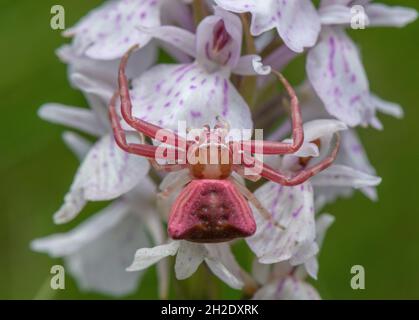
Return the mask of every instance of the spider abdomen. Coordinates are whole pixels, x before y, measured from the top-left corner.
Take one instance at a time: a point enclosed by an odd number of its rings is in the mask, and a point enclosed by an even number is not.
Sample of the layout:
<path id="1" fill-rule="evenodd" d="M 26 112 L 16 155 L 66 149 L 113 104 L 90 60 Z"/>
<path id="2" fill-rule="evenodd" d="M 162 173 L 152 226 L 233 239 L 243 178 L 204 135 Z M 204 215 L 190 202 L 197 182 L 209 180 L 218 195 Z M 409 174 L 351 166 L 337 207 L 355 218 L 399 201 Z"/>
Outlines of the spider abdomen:
<path id="1" fill-rule="evenodd" d="M 200 180 L 194 180 L 183 189 L 172 207 L 169 220 L 168 232 L 171 237 L 178 240 L 182 239 L 195 242 L 207 243 L 224 242 L 235 238 L 251 236 L 256 230 L 256 225 L 250 208 L 246 200 L 239 192 L 231 181 L 227 180 L 217 180 L 204 179 Z"/>

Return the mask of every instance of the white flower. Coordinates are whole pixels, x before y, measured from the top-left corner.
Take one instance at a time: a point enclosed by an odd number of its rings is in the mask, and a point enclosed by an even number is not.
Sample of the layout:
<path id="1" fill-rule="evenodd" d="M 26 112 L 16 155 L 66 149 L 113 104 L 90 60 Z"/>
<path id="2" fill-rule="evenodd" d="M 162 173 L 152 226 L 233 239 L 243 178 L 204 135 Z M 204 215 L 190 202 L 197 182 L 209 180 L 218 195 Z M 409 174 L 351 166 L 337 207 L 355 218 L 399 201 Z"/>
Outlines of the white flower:
<path id="1" fill-rule="evenodd" d="M 380 129 L 382 125 L 376 117 L 376 110 L 380 110 L 384 101 L 377 99 L 371 94 L 367 77 L 357 47 L 344 31 L 344 27 L 350 24 L 352 15 L 351 6 L 359 4 L 364 5 L 370 26 L 403 26 L 415 20 L 417 16 L 416 10 L 397 7 L 390 7 L 380 4 L 371 4 L 367 1 L 331 0 L 323 0 L 319 12 L 323 26 L 318 44 L 310 50 L 307 57 L 307 75 L 316 92 L 320 97 L 329 113 L 350 126 L 367 125 Z"/>
<path id="2" fill-rule="evenodd" d="M 110 124 L 108 118 L 107 106 L 116 86 L 117 62 L 97 62 L 91 63 L 91 59 L 76 56 L 70 47 L 64 47 L 58 51 L 60 57 L 69 63 L 69 77 L 72 84 L 82 91 L 91 105 L 91 109 L 80 108 L 53 103 L 49 103 L 42 106 L 39 111 L 40 117 L 49 121 L 69 126 L 95 136 L 98 140 L 89 150 L 83 160 L 77 172 L 69 191 L 66 195 L 62 207 L 54 214 L 55 223 L 65 223 L 74 218 L 82 209 L 88 201 L 100 201 L 114 199 L 130 191 L 147 176 L 149 164 L 146 159 L 129 154 L 121 150 L 117 145 L 110 131 Z M 146 65 L 142 63 L 131 71 L 136 74 L 145 69 Z"/>
<path id="3" fill-rule="evenodd" d="M 134 271 L 144 270 L 162 259 L 171 256 L 176 256 L 175 271 L 177 279 L 182 280 L 188 278 L 197 270 L 201 263 L 205 261 L 210 270 L 218 277 L 234 289 L 241 289 L 244 285 L 242 272 L 230 250 L 230 246 L 226 243 L 218 244 L 199 244 L 182 240 L 180 241 L 172 241 L 167 244 L 158 246 L 151 248 L 144 248 L 140 249 L 136 252 L 134 260 L 132 264 L 127 270 Z"/>
<path id="4" fill-rule="evenodd" d="M 282 230 L 274 226 L 270 221 L 262 218 L 255 214 L 257 229 L 254 235 L 246 239 L 247 243 L 255 253 L 261 263 L 267 264 L 289 260 L 292 265 L 296 265 L 306 262 L 317 253 L 318 249 L 315 239 L 315 220 L 314 189 L 318 184 L 330 186 L 342 185 L 353 187 L 376 185 L 380 181 L 372 180 L 359 181 L 357 171 L 333 165 L 315 177 L 298 186 L 290 187 L 281 186 L 272 182 L 268 182 L 255 191 L 255 195 L 266 209 L 271 213 L 274 220 L 285 228 Z M 315 120 L 304 124 L 304 133 L 305 141 L 302 148 L 295 155 L 285 155 L 277 165 L 281 170 L 291 172 L 301 170 L 302 166 L 301 159 L 312 159 L 303 165 L 309 166 L 321 160 L 329 152 L 325 146 L 329 146 L 333 136 L 337 132 L 346 129 L 345 123 L 335 120 Z M 313 144 L 316 140 L 320 142 L 320 150 Z"/>
<path id="5" fill-rule="evenodd" d="M 176 130 L 178 125 L 178 120 L 184 120 L 190 128 L 201 128 L 204 124 L 215 125 L 217 116 L 222 116 L 233 128 L 252 129 L 253 125 L 250 112 L 246 103 L 229 80 L 231 72 L 244 75 L 267 74 L 271 70 L 262 65 L 258 56 L 240 56 L 242 44 L 242 26 L 238 17 L 216 7 L 215 15 L 207 17 L 199 24 L 196 35 L 177 27 L 167 26 L 143 30 L 151 35 L 172 45 L 187 53 L 196 59 L 195 63 L 178 65 L 157 65 L 132 82 L 131 96 L 134 116 L 169 129 Z"/>
<path id="6" fill-rule="evenodd" d="M 101 6 L 93 10 L 73 27 L 65 31 L 64 35 L 74 37 L 73 46 L 77 55 L 99 60 L 113 60 L 121 57 L 128 49 L 134 45 L 139 44 L 144 48 L 150 41 L 152 36 L 138 30 L 138 26 L 149 27 L 159 26 L 161 22 L 161 11 L 164 11 L 164 17 L 169 17 L 173 13 L 184 13 L 178 6 L 182 6 L 182 2 L 177 0 L 108 0 Z M 179 14 L 179 18 L 185 20 L 183 15 Z"/>
<path id="7" fill-rule="evenodd" d="M 32 241 L 31 246 L 32 250 L 48 253 L 53 258 L 64 258 L 67 269 L 76 280 L 80 288 L 87 291 L 94 291 L 114 296 L 126 295 L 135 291 L 142 276 L 142 272 L 130 273 L 125 270 L 129 264 L 137 248 L 150 246 L 150 242 L 144 226 L 148 226 L 155 243 L 161 243 L 164 237 L 163 232 L 159 226 L 158 214 L 154 208 L 152 201 L 155 191 L 155 187 L 149 179 L 145 179 L 141 184 L 141 188 L 137 188 L 128 195 L 118 199 L 107 207 L 90 218 L 74 229 L 66 233 L 56 234 Z M 159 279 L 163 288 L 161 292 L 163 296 L 167 295 L 167 266 L 162 265 L 166 270 L 159 270 Z"/>
<path id="8" fill-rule="evenodd" d="M 252 14 L 251 30 L 252 35 L 257 36 L 265 32 L 275 28 L 286 45 L 292 50 L 298 52 L 302 52 L 304 48 L 313 46 L 316 42 L 320 29 L 320 20 L 315 8 L 310 0 L 295 0 L 291 1 L 273 0 L 265 0 L 261 1 L 255 0 L 214 0 L 218 5 L 227 10 L 238 13 L 249 12 Z"/>
<path id="9" fill-rule="evenodd" d="M 253 299 L 258 300 L 317 300 L 321 299 L 319 294 L 315 288 L 304 280 L 306 277 L 306 272 L 317 275 L 318 264 L 316 256 L 312 256 L 304 265 L 294 266 L 290 261 L 286 261 L 271 265 L 261 264 L 255 259 L 253 269 L 253 277 L 263 286 L 254 294 Z M 316 221 L 316 243 L 318 247 L 321 247 L 326 231 L 334 221 L 334 217 L 328 214 L 322 214 Z"/>

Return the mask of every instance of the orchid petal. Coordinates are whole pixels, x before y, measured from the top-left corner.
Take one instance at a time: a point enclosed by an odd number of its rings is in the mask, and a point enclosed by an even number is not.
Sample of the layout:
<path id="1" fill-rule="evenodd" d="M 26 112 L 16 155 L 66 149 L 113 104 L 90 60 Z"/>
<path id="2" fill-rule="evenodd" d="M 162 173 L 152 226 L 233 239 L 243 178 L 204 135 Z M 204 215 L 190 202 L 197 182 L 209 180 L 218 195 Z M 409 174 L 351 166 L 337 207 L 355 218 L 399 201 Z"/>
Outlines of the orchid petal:
<path id="1" fill-rule="evenodd" d="M 70 106 L 68 106 L 56 103 L 48 103 L 41 106 L 38 112 L 39 117 L 45 120 L 50 122 L 64 125 L 76 129 L 83 131 L 94 136 L 100 136 L 104 134 L 104 130 L 98 123 L 96 115 L 89 109 Z"/>
<path id="2" fill-rule="evenodd" d="M 64 204 L 54 216 L 55 223 L 65 223 L 74 218 L 88 201 L 97 201 L 113 199 L 133 189 L 138 182 L 145 177 L 149 169 L 149 164 L 147 160 L 127 153 L 121 150 L 116 144 L 113 137 L 106 135 L 97 142 L 91 149 L 81 165 L 77 173 L 69 192 L 65 197 Z"/>
<path id="3" fill-rule="evenodd" d="M 257 226 L 256 234 L 246 239 L 248 244 L 258 257 L 261 263 L 273 263 L 291 259 L 306 242 L 314 242 L 315 236 L 313 192 L 310 182 L 306 182 L 298 186 L 292 187 L 286 187 L 269 182 L 256 190 L 255 195 L 266 209 L 272 214 L 272 218 L 278 223 L 286 229 L 283 230 L 275 226 L 268 220 L 263 217 L 254 209 L 254 214 Z"/>
<path id="4" fill-rule="evenodd" d="M 397 6 L 388 6 L 383 4 L 377 3 L 370 3 L 366 8 L 366 13 L 369 19 L 369 26 L 384 26 L 399 27 L 403 27 L 412 22 L 416 20 L 418 15 L 417 11 L 414 9 Z"/>
<path id="5" fill-rule="evenodd" d="M 248 76 L 257 75 L 267 75 L 271 73 L 271 67 L 263 64 L 262 62 L 262 58 L 260 56 L 256 55 L 245 55 L 247 56 L 242 56 L 239 60 L 237 66 L 231 71 L 236 74 Z"/>
<path id="6" fill-rule="evenodd" d="M 119 58 L 130 48 L 137 43 L 144 47 L 149 42 L 151 38 L 148 34 L 141 32 L 136 28 L 140 26 L 152 27 L 160 25 L 160 1 L 156 0 L 146 0 L 142 1 L 132 0 L 127 0 L 123 1 L 109 1 L 91 12 L 74 26 L 66 31 L 64 35 L 74 36 L 74 40 L 73 44 L 79 56 L 85 54 L 88 58 L 103 60 L 111 60 Z"/>
<path id="7" fill-rule="evenodd" d="M 327 214 L 323 214 L 316 219 L 316 244 L 321 247 L 327 231 L 333 223 L 335 219 L 333 215 Z M 317 277 L 319 266 L 317 256 L 313 256 L 304 263 L 304 267 L 306 271 L 312 278 L 317 279 Z"/>
<path id="8" fill-rule="evenodd" d="M 133 81 L 131 95 L 134 116 L 168 129 L 177 130 L 179 121 L 185 121 L 188 128 L 201 128 L 207 124 L 214 126 L 216 122 L 216 117 L 221 116 L 230 124 L 231 128 L 241 128 L 252 129 L 253 126 L 250 111 L 246 103 L 229 80 L 220 73 L 216 72 L 211 74 L 207 73 L 196 64 L 184 65 L 159 65 L 151 69 Z"/>
<path id="9" fill-rule="evenodd" d="M 271 269 L 271 265 L 267 264 L 261 264 L 256 257 L 253 261 L 252 266 L 252 274 L 254 278 L 258 283 L 262 284 L 267 283 L 270 277 Z"/>
<path id="10" fill-rule="evenodd" d="M 374 176 L 376 175 L 376 171 L 369 161 L 368 157 L 364 148 L 355 131 L 350 129 L 342 134 L 341 149 L 341 153 L 339 157 L 339 162 L 343 164 L 370 175 Z M 375 188 L 371 187 L 367 187 L 360 189 L 366 196 L 372 200 L 377 200 L 377 196 Z"/>
<path id="11" fill-rule="evenodd" d="M 191 32 L 174 26 L 159 26 L 161 27 L 149 28 L 144 27 L 140 28 L 141 31 L 148 34 L 154 38 L 165 42 L 170 44 L 176 48 L 193 57 L 196 57 L 196 50 L 195 43 L 196 39 L 195 35 Z"/>
<path id="12" fill-rule="evenodd" d="M 105 87 L 106 89 L 110 88 L 111 94 L 118 84 L 118 72 L 120 59 L 111 60 L 107 61 L 91 59 L 85 56 L 77 55 L 74 46 L 68 45 L 62 45 L 56 52 L 61 61 L 69 65 L 69 69 L 70 81 L 71 79 L 71 75 L 75 73 L 81 74 L 93 81 L 95 81 L 95 86 Z M 131 54 L 127 67 L 127 77 L 132 78 L 138 76 L 156 62 L 157 56 L 157 49 L 155 45 L 150 44 Z M 83 87 L 73 83 L 79 89 L 83 91 Z"/>
<path id="13" fill-rule="evenodd" d="M 345 24 L 349 24 L 353 16 L 349 7 L 345 5 L 331 4 L 332 5 L 322 6 L 319 10 L 319 14 L 322 25 L 332 25 Z"/>
<path id="14" fill-rule="evenodd" d="M 328 150 L 334 134 L 335 134 L 339 131 L 346 130 L 347 126 L 341 121 L 332 119 L 320 119 L 306 122 L 303 127 L 304 131 L 304 142 L 299 151 L 291 155 L 285 155 L 283 158 L 283 168 L 291 168 L 299 161 L 298 157 L 314 156 L 315 158 L 310 160 L 310 164 L 320 162 L 330 151 Z M 309 155 L 311 154 L 305 155 L 314 141 L 319 141 L 320 149 L 317 147 L 317 154 Z M 283 141 L 291 143 L 291 140 L 287 139 Z"/>
<path id="15" fill-rule="evenodd" d="M 326 108 L 329 113 L 350 126 L 365 125 L 369 124 L 374 117 L 375 109 L 370 97 L 369 86 L 368 81 L 355 44 L 349 38 L 342 29 L 334 27 L 335 28 L 323 28 L 319 43 L 313 48 L 310 51 L 307 58 L 307 73 L 313 87 L 323 102 Z"/>
<path id="16" fill-rule="evenodd" d="M 66 45 L 57 50 L 58 55 L 62 61 L 69 64 L 69 78 L 72 85 L 83 92 L 90 106 L 98 119 L 101 126 L 106 131 L 110 131 L 108 111 L 108 105 L 110 100 L 118 86 L 118 79 L 119 60 L 104 61 L 91 59 L 84 56 L 78 56 L 72 46 Z M 155 62 L 156 58 L 156 47 L 151 44 L 132 54 L 128 62 L 127 71 L 127 77 L 132 78 L 138 76 Z"/>
<path id="17" fill-rule="evenodd" d="M 350 167 L 336 164 L 330 167 L 317 175 L 311 180 L 314 187 L 315 186 L 350 187 L 357 189 L 365 187 L 374 187 L 380 184 L 382 179 L 379 177 L 373 176 L 354 169 Z"/>
<path id="18" fill-rule="evenodd" d="M 242 25 L 239 17 L 216 6 L 214 15 L 206 17 L 198 26 L 197 31 L 196 45 L 197 59 L 198 63 L 202 65 L 206 69 L 210 71 L 220 65 L 234 68 L 237 64 L 240 57 L 242 44 Z M 219 37 L 222 37 L 223 41 L 219 42 Z"/>
<path id="19" fill-rule="evenodd" d="M 304 141 L 313 141 L 327 136 L 331 136 L 337 132 L 342 131 L 347 129 L 347 126 L 341 121 L 330 119 L 321 119 L 317 120 L 314 120 L 304 123 Z"/>
<path id="20" fill-rule="evenodd" d="M 54 235 L 41 239 L 34 240 L 31 244 L 33 250 L 47 253 L 53 257 L 64 257 L 66 263 L 70 272 L 75 278 L 82 289 L 90 291 L 96 291 L 115 296 L 123 296 L 136 290 L 141 273 L 126 273 L 125 268 L 135 252 L 136 248 L 149 245 L 146 234 L 142 228 L 139 216 L 131 213 L 128 206 L 122 201 L 117 201 L 84 222 L 79 226 L 67 233 Z"/>
<path id="21" fill-rule="evenodd" d="M 276 28 L 280 36 L 288 47 L 295 52 L 302 52 L 305 47 L 310 47 L 314 45 L 320 31 L 320 21 L 315 8 L 311 1 L 307 0 L 292 1 L 272 0 L 266 0 L 262 1 L 254 0 L 214 0 L 218 5 L 226 10 L 239 13 L 248 12 L 252 13 L 251 32 L 255 37 L 274 28 Z"/>
<path id="22" fill-rule="evenodd" d="M 256 300 L 319 300 L 321 299 L 317 291 L 309 284 L 294 277 L 287 277 L 276 281 L 264 286 L 256 292 L 252 299 Z"/>
<path id="23" fill-rule="evenodd" d="M 62 137 L 65 143 L 78 158 L 80 161 L 83 160 L 92 146 L 92 143 L 83 137 L 73 132 L 68 131 L 63 133 Z"/>
<path id="24" fill-rule="evenodd" d="M 244 285 L 243 280 L 242 271 L 235 258 L 231 251 L 229 244 L 221 243 L 223 244 L 206 244 L 205 246 L 208 252 L 207 256 L 205 259 L 206 263 L 213 273 L 224 282 L 234 289 L 241 289 Z"/>
<path id="25" fill-rule="evenodd" d="M 137 271 L 146 269 L 159 261 L 164 258 L 170 256 L 174 256 L 177 252 L 180 246 L 181 245 L 179 241 L 173 241 L 167 244 L 158 246 L 151 248 L 142 248 L 138 250 L 135 254 L 134 260 L 132 264 L 127 269 L 127 271 Z"/>
<path id="26" fill-rule="evenodd" d="M 391 102 L 386 101 L 375 95 L 371 95 L 371 98 L 377 110 L 383 113 L 394 117 L 400 119 L 404 117 L 404 112 L 401 106 L 398 104 Z"/>
<path id="27" fill-rule="evenodd" d="M 204 246 L 200 244 L 196 244 L 191 242 L 185 241 L 182 240 L 177 253 L 175 266 L 176 278 L 180 280 L 183 280 L 190 277 L 197 270 L 200 265 L 204 260 L 206 254 L 206 250 Z"/>

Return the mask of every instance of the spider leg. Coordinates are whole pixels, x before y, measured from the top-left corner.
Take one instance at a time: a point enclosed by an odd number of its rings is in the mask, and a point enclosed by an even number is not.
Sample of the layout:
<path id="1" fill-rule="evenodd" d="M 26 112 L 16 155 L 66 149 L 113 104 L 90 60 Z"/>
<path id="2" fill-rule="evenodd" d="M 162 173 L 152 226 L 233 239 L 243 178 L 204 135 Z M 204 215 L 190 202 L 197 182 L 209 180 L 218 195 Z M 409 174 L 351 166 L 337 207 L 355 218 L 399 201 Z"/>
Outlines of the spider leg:
<path id="1" fill-rule="evenodd" d="M 244 178 L 253 182 L 256 182 L 260 180 L 261 178 L 261 176 L 256 173 L 252 174 L 246 174 L 245 172 L 245 168 L 239 165 L 233 165 L 233 170 L 238 174 Z"/>
<path id="2" fill-rule="evenodd" d="M 170 209 L 169 202 L 170 197 L 177 191 L 182 188 L 192 180 L 192 178 L 189 173 L 189 171 L 185 170 L 186 171 L 177 175 L 166 184 L 164 179 L 160 187 L 162 191 L 157 194 L 157 205 L 162 213 L 164 213 L 166 217 L 169 213 Z"/>
<path id="3" fill-rule="evenodd" d="M 340 136 L 337 132 L 335 135 L 335 141 L 334 146 L 332 150 L 328 156 L 324 158 L 321 162 L 310 167 L 302 169 L 302 170 L 292 175 L 287 174 L 278 170 L 276 170 L 267 165 L 262 163 L 254 158 L 247 155 L 243 155 L 244 159 L 243 165 L 259 172 L 261 176 L 267 179 L 285 186 L 293 186 L 301 184 L 318 173 L 324 170 L 330 166 L 336 158 L 339 150 L 340 142 Z"/>
<path id="4" fill-rule="evenodd" d="M 162 165 L 158 163 L 155 159 L 149 159 L 150 164 L 158 171 L 171 172 L 182 170 L 187 168 L 188 166 L 189 165 L 183 164 L 164 164 Z"/>
<path id="5" fill-rule="evenodd" d="M 119 68 L 119 92 L 121 99 L 121 112 L 124 119 L 130 126 L 149 137 L 174 146 L 181 146 L 185 148 L 187 147 L 186 140 L 180 137 L 175 133 L 173 131 L 161 128 L 146 121 L 134 117 L 132 113 L 132 105 L 129 90 L 128 80 L 125 73 L 126 65 L 131 54 L 139 45 L 135 45 L 126 52 L 122 58 Z"/>
<path id="6" fill-rule="evenodd" d="M 293 143 L 287 143 L 271 141 L 255 140 L 242 141 L 241 143 L 244 150 L 247 150 L 252 153 L 265 154 L 291 154 L 296 152 L 300 148 L 303 143 L 304 139 L 304 135 L 302 123 L 302 118 L 301 111 L 299 105 L 298 99 L 294 90 L 284 76 L 280 72 L 273 71 L 273 72 L 283 84 L 287 92 L 290 97 L 291 103 L 292 126 L 293 128 L 292 133 L 293 139 Z"/>
<path id="7" fill-rule="evenodd" d="M 272 215 L 262 204 L 252 192 L 245 186 L 232 177 L 228 178 L 237 188 L 244 197 L 255 207 L 262 217 L 268 221 L 273 225 L 278 228 L 282 230 L 283 230 L 287 229 L 276 221 L 274 219 Z"/>
<path id="8" fill-rule="evenodd" d="M 144 144 L 128 143 L 126 138 L 126 134 L 122 127 L 120 123 L 120 118 L 116 112 L 115 105 L 116 99 L 119 94 L 115 93 L 112 98 L 110 102 L 109 109 L 109 115 L 112 127 L 115 140 L 119 147 L 126 152 L 134 154 L 153 159 L 155 159 L 156 151 L 158 147 L 152 145 Z"/>

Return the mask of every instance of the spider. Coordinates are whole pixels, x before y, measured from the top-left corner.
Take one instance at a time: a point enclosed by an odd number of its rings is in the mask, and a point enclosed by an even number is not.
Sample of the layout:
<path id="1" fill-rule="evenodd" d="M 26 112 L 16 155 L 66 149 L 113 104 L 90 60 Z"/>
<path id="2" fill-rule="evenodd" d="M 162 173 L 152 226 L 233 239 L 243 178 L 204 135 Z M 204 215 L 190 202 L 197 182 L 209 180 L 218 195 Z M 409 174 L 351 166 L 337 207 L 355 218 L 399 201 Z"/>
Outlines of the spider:
<path id="1" fill-rule="evenodd" d="M 112 97 L 109 108 L 109 113 L 115 139 L 118 146 L 126 152 L 148 158 L 155 168 L 169 172 L 182 170 L 186 173 L 168 183 L 161 194 L 166 199 L 176 191 L 181 190 L 170 209 L 168 225 L 168 234 L 173 239 L 204 243 L 225 242 L 236 238 L 249 237 L 255 233 L 256 225 L 249 202 L 255 207 L 260 214 L 278 228 L 283 228 L 262 205 L 249 189 L 237 179 L 237 175 L 252 181 L 264 178 L 285 186 L 294 186 L 300 184 L 331 165 L 337 155 L 340 142 L 339 135 L 336 135 L 335 144 L 331 152 L 323 160 L 309 168 L 305 168 L 292 175 L 274 169 L 255 158 L 254 154 L 275 155 L 293 154 L 303 145 L 304 137 L 301 114 L 297 97 L 292 87 L 280 73 L 273 71 L 285 88 L 290 98 L 292 125 L 292 143 L 257 140 L 247 140 L 227 142 L 225 137 L 229 131 L 228 124 L 219 117 L 213 131 L 206 125 L 199 139 L 192 141 L 178 135 L 170 130 L 162 128 L 133 116 L 128 83 L 125 71 L 130 54 L 137 47 L 133 47 L 122 58 L 119 69 L 119 90 Z M 185 152 L 195 156 L 193 163 L 189 158 L 183 163 L 166 164 L 162 165 L 155 161 L 163 157 L 158 152 L 159 147 L 145 143 L 129 143 L 120 122 L 120 118 L 116 110 L 116 99 L 120 96 L 122 117 L 133 128 L 142 135 L 172 146 L 175 151 L 174 156 L 177 161 Z M 218 161 L 209 162 L 208 155 L 214 151 L 218 152 Z M 239 163 L 232 161 L 237 158 L 241 159 Z M 227 161 L 220 161 L 224 155 Z M 247 148 L 248 152 L 242 152 L 243 148 Z M 166 139 L 170 135 L 174 139 Z"/>

